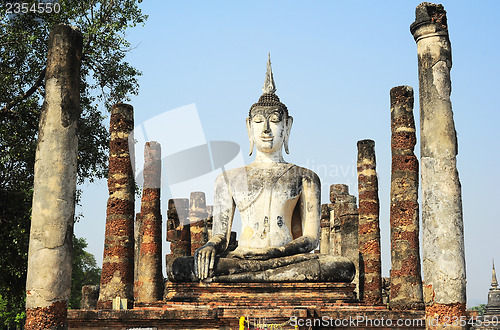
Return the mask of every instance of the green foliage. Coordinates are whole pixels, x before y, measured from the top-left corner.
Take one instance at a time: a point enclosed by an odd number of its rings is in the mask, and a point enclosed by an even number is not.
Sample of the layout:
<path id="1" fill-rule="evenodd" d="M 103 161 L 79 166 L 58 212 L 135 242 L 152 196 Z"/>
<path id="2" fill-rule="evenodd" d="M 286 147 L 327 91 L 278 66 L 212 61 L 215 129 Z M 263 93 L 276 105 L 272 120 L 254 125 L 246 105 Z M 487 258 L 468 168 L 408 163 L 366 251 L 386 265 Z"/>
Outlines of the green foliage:
<path id="1" fill-rule="evenodd" d="M 71 292 L 69 304 L 69 308 L 76 309 L 80 308 L 82 288 L 85 285 L 99 285 L 101 273 L 101 269 L 97 265 L 95 258 L 92 254 L 84 250 L 88 245 L 85 238 L 78 238 L 73 235 L 73 264 L 72 271 Z"/>
<path id="2" fill-rule="evenodd" d="M 479 312 L 479 316 L 485 315 L 483 314 L 487 311 L 486 310 L 487 305 L 485 304 L 480 304 L 480 305 L 472 307 L 471 310 L 476 311 L 477 311 Z"/>
<path id="3" fill-rule="evenodd" d="M 6 316 L 5 311 L 14 315 L 22 315 L 24 308 L 26 272 L 32 196 L 34 162 L 41 105 L 44 98 L 44 77 L 49 33 L 55 24 L 64 23 L 79 27 L 84 37 L 80 91 L 82 112 L 79 122 L 78 183 L 105 177 L 107 173 L 107 152 L 109 144 L 107 128 L 102 124 L 109 106 L 120 101 L 127 101 L 130 94 L 137 94 L 139 71 L 126 62 L 125 55 L 131 48 L 125 37 L 126 30 L 144 23 L 147 18 L 138 7 L 139 0 L 59 0 L 60 13 L 32 13 L 6 14 L 7 2 L 0 2 L 0 248 L 0 327 L 15 323 L 15 317 Z M 46 0 L 27 0 L 28 6 Z"/>

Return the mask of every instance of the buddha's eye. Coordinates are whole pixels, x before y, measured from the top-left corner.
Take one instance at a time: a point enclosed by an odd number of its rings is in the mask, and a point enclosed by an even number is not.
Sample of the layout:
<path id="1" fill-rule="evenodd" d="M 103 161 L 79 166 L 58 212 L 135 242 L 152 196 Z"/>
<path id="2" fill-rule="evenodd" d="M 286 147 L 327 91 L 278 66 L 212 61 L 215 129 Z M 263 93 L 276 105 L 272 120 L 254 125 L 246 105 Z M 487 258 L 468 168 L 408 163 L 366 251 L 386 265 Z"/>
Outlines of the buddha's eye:
<path id="1" fill-rule="evenodd" d="M 277 113 L 273 113 L 269 118 L 270 121 L 276 123 L 281 121 L 281 116 Z"/>
<path id="2" fill-rule="evenodd" d="M 264 121 L 264 117 L 261 115 L 255 115 L 252 119 L 253 122 L 256 123 L 260 123 Z"/>

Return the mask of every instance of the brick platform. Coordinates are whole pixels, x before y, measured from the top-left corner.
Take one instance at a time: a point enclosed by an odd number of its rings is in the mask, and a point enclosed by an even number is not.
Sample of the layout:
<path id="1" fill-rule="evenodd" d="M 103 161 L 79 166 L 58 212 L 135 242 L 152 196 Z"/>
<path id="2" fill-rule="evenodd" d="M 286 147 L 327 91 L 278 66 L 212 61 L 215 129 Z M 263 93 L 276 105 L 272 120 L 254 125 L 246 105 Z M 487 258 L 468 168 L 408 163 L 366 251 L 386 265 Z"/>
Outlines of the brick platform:
<path id="1" fill-rule="evenodd" d="M 251 307 L 258 306 L 328 306 L 352 303 L 356 301 L 356 297 L 354 292 L 355 284 L 337 283 L 212 283 L 208 284 L 194 283 L 177 283 L 167 282 L 165 286 L 165 301 L 178 302 L 186 302 L 211 305 L 216 306 L 247 306 Z"/>
<path id="2" fill-rule="evenodd" d="M 245 329 L 269 328 L 282 329 L 296 329 L 294 325 L 300 325 L 298 329 L 394 329 L 398 319 L 414 322 L 423 322 L 424 311 L 391 311 L 382 306 L 367 306 L 354 302 L 354 284 L 326 283 L 243 283 L 233 284 L 213 283 L 209 284 L 189 283 L 175 283 L 167 282 L 165 290 L 166 301 L 136 304 L 134 309 L 117 311 L 109 310 L 68 310 L 69 329 L 128 329 L 132 328 L 163 329 L 239 329 L 240 318 L 245 316 Z M 407 329 L 425 329 L 422 325 L 412 323 Z M 385 327 L 379 323 L 383 318 L 385 326 L 390 322 L 393 327 Z"/>
<path id="3" fill-rule="evenodd" d="M 280 307 L 216 307 L 205 305 L 195 305 L 188 303 L 167 303 L 162 307 L 145 307 L 119 311 L 107 310 L 68 310 L 68 317 L 69 329 L 128 329 L 132 328 L 165 329 L 239 329 L 239 321 L 242 316 L 251 322 L 249 329 L 257 329 L 259 324 L 266 324 L 268 329 L 272 329 L 271 325 L 282 325 L 282 329 L 295 329 L 294 324 L 300 325 L 297 329 L 424 329 L 424 311 L 391 311 L 383 307 L 353 306 L 342 306 L 319 308 L 312 306 Z M 398 319 L 408 323 L 407 327 L 403 325 L 397 326 Z M 385 325 L 391 324 L 392 326 L 380 326 L 381 319 Z"/>

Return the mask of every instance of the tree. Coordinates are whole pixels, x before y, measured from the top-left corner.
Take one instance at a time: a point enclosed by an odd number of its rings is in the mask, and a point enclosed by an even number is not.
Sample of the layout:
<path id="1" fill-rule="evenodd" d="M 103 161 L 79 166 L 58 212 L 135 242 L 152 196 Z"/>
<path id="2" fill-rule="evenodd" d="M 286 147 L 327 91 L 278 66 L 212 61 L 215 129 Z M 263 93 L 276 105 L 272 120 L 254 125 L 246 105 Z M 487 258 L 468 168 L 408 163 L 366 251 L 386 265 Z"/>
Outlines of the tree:
<path id="1" fill-rule="evenodd" d="M 478 311 L 479 316 L 483 316 L 486 311 L 486 309 L 487 305 L 485 304 L 480 304 L 480 305 L 472 307 L 471 310 L 474 311 Z"/>
<path id="2" fill-rule="evenodd" d="M 76 309 L 80 308 L 80 304 L 82 295 L 82 287 L 85 285 L 99 285 L 100 282 L 101 270 L 97 265 L 94 255 L 84 250 L 88 245 L 85 238 L 78 238 L 73 235 L 73 264 L 72 271 L 71 292 L 69 304 L 69 308 Z"/>
<path id="3" fill-rule="evenodd" d="M 80 95 L 82 112 L 79 120 L 78 183 L 105 177 L 107 169 L 107 153 L 109 142 L 107 129 L 103 124 L 104 110 L 114 103 L 127 100 L 129 95 L 137 93 L 139 71 L 126 62 L 125 55 L 131 48 L 125 37 L 125 31 L 145 22 L 147 18 L 138 7 L 141 0 L 58 0 L 58 11 L 47 12 L 47 0 L 6 1 L 0 4 L 0 103 L 0 251 L 0 324 L 9 325 L 16 317 L 7 319 L 1 311 L 6 310 L 17 315 L 24 311 L 26 272 L 32 196 L 34 159 L 41 106 L 44 96 L 44 81 L 48 36 L 53 26 L 59 22 L 78 26 L 84 36 L 84 45 L 82 61 Z M 28 3 L 28 12 L 16 11 L 16 4 Z M 39 12 L 38 2 L 42 4 L 43 12 Z M 13 5 L 8 13 L 9 3 Z"/>

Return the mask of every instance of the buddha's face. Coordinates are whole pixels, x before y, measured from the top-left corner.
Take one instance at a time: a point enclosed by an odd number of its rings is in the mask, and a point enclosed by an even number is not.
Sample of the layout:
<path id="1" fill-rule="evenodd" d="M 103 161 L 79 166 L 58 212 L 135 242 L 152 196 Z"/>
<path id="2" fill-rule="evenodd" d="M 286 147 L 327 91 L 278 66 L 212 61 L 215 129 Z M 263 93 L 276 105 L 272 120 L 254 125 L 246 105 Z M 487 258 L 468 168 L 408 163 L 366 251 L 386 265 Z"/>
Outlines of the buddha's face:
<path id="1" fill-rule="evenodd" d="M 258 151 L 265 153 L 273 153 L 277 151 L 281 151 L 281 149 L 288 136 L 289 128 L 289 123 L 291 126 L 291 117 L 288 117 L 284 110 L 278 107 L 272 106 L 274 107 L 256 107 L 252 109 L 250 118 L 248 120 L 248 124 L 249 138 L 253 141 Z"/>

